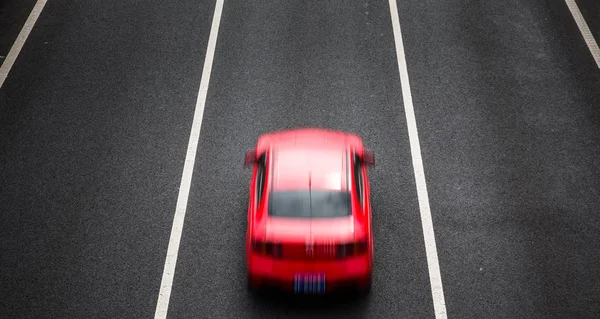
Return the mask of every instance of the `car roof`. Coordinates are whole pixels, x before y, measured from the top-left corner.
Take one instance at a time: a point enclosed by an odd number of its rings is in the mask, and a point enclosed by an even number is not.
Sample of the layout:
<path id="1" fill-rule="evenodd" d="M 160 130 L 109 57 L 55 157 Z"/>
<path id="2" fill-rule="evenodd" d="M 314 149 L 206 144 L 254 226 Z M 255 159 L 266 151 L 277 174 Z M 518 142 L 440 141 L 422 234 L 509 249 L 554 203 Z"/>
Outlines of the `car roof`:
<path id="1" fill-rule="evenodd" d="M 351 150 L 363 149 L 362 140 L 357 136 L 346 132 L 312 128 L 299 128 L 266 134 L 260 137 L 257 146 L 258 151 L 270 151 L 271 157 L 271 190 L 298 190 L 305 189 L 336 190 L 348 190 L 349 177 L 348 172 Z"/>
<path id="2" fill-rule="evenodd" d="M 271 173 L 272 179 L 271 190 L 299 190 L 303 189 L 324 190 L 348 190 L 347 182 L 348 184 L 347 168 L 349 165 L 349 153 L 347 149 L 336 147 L 310 146 L 304 145 L 300 147 L 274 147 L 272 151 L 272 169 Z"/>

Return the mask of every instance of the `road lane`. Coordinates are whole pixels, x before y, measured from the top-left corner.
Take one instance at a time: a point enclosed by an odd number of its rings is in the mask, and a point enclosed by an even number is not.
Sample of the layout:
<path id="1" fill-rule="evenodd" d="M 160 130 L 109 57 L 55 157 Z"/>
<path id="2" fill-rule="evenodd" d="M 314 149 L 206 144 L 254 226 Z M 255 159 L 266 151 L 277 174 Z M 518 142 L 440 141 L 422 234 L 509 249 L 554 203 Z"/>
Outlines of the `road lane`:
<path id="1" fill-rule="evenodd" d="M 190 134 L 178 195 L 176 207 L 170 234 L 169 243 L 162 275 L 155 314 L 155 319 L 166 318 L 168 312 L 168 308 L 176 266 L 181 237 L 188 205 L 188 201 L 197 150 L 198 145 L 208 89 L 210 84 L 210 79 L 215 50 L 218 36 L 223 4 L 223 0 L 217 0 L 215 6 L 211 26 L 202 73 Z"/>
<path id="2" fill-rule="evenodd" d="M 365 315 L 376 318 L 403 317 L 433 317 L 433 311 L 422 232 L 399 82 L 388 2 L 372 1 L 350 4 L 340 1 L 317 2 L 311 1 L 262 1 L 258 3 L 225 2 L 223 14 L 198 152 L 169 311 L 169 318 L 218 317 L 223 318 L 296 316 L 309 314 L 314 318 Z M 315 126 L 346 130 L 361 134 L 377 154 L 378 167 L 371 172 L 376 255 L 373 294 L 364 300 L 306 303 L 298 303 L 285 299 L 252 298 L 245 290 L 244 243 L 249 172 L 242 167 L 244 151 L 253 147 L 260 133 L 298 126 Z"/>
<path id="3" fill-rule="evenodd" d="M 600 3 L 595 0 L 576 0 L 575 2 L 580 10 L 582 15 L 597 43 L 600 43 Z"/>
<path id="4" fill-rule="evenodd" d="M 174 289 L 171 317 L 361 317 L 434 317 L 421 226 L 387 1 L 311 3 L 298 1 L 243 4 L 228 1 L 225 6 L 224 21 L 200 143 Z M 154 1 L 113 1 L 91 4 L 49 1 L 8 80 L 0 90 L 0 256 L 0 317 L 151 317 L 155 307 L 214 5 L 212 1 L 167 3 Z M 599 312 L 597 274 L 599 186 L 597 181 L 600 153 L 599 72 L 563 0 L 499 2 L 398 1 L 449 317 L 456 318 L 518 317 L 539 318 L 588 317 Z M 249 172 L 241 167 L 243 153 L 266 131 L 309 125 L 342 129 L 360 133 L 377 154 L 377 168 L 371 172 L 376 250 L 374 293 L 366 300 L 297 301 L 249 297 L 245 290 L 243 246 Z M 36 1 L 0 1 L 0 50 L 8 51 Z M 594 36 L 598 39 L 597 2 L 576 0 Z"/>
<path id="5" fill-rule="evenodd" d="M 0 209 L 3 213 L 0 225 L 1 256 L 0 273 L 0 317 L 37 318 L 84 318 L 88 317 L 127 318 L 150 317 L 154 311 L 185 152 L 210 24 L 212 1 L 179 1 L 175 3 L 160 1 L 106 1 L 90 3 L 49 1 L 5 84 L 0 90 Z"/>
<path id="6" fill-rule="evenodd" d="M 443 289 L 437 250 L 435 240 L 435 236 L 430 207 L 430 203 L 427 189 L 420 144 L 412 97 L 403 41 L 396 0 L 389 0 L 391 16 L 395 40 L 395 45 L 404 105 L 410 142 L 412 162 L 418 197 L 422 225 L 427 257 L 429 277 L 432 294 L 435 315 L 436 319 L 443 319 L 447 318 Z"/>
<path id="7" fill-rule="evenodd" d="M 0 65 L 0 88 L 3 85 L 12 68 L 18 57 L 34 26 L 43 10 L 47 0 L 38 0 L 35 5 L 23 26 L 21 30 L 9 51 L 7 56 L 3 57 L 3 62 L 1 67 Z"/>
<path id="8" fill-rule="evenodd" d="M 600 49 L 596 40 L 594 36 L 591 32 L 589 28 L 588 24 L 582 14 L 577 4 L 574 0 L 565 0 L 570 12 L 578 27 L 581 33 L 582 37 L 589 49 L 590 53 L 596 62 L 597 67 L 600 68 Z"/>
<path id="9" fill-rule="evenodd" d="M 34 6 L 37 0 L 0 0 L 0 66 L 2 65 L 6 57 L 17 37 Z"/>
<path id="10" fill-rule="evenodd" d="M 600 222 L 597 212 L 600 208 L 599 160 L 600 156 L 599 72 L 564 2 L 565 1 L 462 1 L 404 1 L 399 3 L 399 13 L 404 30 L 408 65 L 429 188 L 448 315 L 457 318 L 540 318 L 593 317 L 600 309 L 595 299 L 600 293 L 597 274 L 600 270 L 597 261 L 600 249 L 597 244 Z"/>

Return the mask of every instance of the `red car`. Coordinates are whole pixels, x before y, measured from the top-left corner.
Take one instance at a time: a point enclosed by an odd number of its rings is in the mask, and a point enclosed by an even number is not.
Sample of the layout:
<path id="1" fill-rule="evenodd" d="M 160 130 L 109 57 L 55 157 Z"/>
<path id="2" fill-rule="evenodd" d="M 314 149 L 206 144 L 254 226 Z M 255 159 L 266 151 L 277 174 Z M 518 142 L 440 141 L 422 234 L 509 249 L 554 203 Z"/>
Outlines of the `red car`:
<path id="1" fill-rule="evenodd" d="M 373 152 L 364 148 L 361 138 L 355 135 L 339 131 L 306 128 L 289 130 L 265 134 L 260 137 L 254 150 L 246 152 L 245 165 L 253 168 L 249 198 L 246 249 L 248 284 L 253 291 L 265 286 L 275 286 L 296 293 L 327 293 L 343 287 L 353 287 L 364 293 L 370 292 L 371 286 L 373 255 L 373 241 L 371 217 L 370 190 L 366 166 L 373 167 L 375 163 Z"/>

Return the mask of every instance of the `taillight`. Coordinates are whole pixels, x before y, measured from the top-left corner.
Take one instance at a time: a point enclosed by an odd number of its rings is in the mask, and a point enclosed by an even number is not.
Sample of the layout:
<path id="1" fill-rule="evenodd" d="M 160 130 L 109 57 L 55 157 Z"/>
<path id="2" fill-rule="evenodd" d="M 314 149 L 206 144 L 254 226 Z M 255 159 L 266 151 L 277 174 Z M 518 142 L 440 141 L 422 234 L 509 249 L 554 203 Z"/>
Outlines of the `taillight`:
<path id="1" fill-rule="evenodd" d="M 276 257 L 280 257 L 282 255 L 282 251 L 281 244 L 268 242 L 259 240 L 253 240 L 252 243 L 252 250 L 257 253 L 264 255 Z"/>
<path id="2" fill-rule="evenodd" d="M 336 256 L 339 258 L 345 258 L 355 256 L 362 254 L 366 252 L 368 247 L 368 244 L 366 240 L 361 240 L 355 242 L 343 244 L 338 244 L 337 247 Z"/>

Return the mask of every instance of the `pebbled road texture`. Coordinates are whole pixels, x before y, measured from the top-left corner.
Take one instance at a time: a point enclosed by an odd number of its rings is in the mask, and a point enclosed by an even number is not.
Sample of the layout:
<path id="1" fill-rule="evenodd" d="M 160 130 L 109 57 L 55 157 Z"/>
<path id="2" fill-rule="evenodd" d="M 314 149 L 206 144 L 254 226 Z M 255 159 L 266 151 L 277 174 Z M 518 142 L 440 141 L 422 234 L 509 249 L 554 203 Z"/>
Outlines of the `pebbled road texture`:
<path id="1" fill-rule="evenodd" d="M 408 66 L 412 81 L 416 114 L 423 146 L 423 159 L 427 175 L 449 318 L 591 318 L 600 313 L 599 265 L 600 207 L 600 74 L 564 1 L 426 1 L 399 1 L 399 13 L 405 30 Z"/>
<path id="2" fill-rule="evenodd" d="M 592 0 L 575 0 L 576 3 L 591 32 L 596 42 L 600 45 L 600 5 L 598 1 Z M 578 36 L 583 39 L 581 35 Z"/>
<path id="3" fill-rule="evenodd" d="M 342 1 L 263 1 L 249 3 L 229 2 L 225 5 L 202 130 L 169 313 L 174 318 L 237 318 L 243 315 L 253 318 L 272 318 L 282 314 L 314 317 L 361 316 L 388 318 L 395 315 L 406 317 L 432 317 L 433 312 L 422 233 L 400 92 L 389 9 L 386 2 L 372 1 L 358 5 L 349 5 Z M 251 299 L 246 291 L 245 280 L 244 247 L 249 172 L 242 167 L 244 152 L 254 146 L 260 133 L 299 126 L 315 126 L 358 132 L 378 155 L 378 167 L 371 172 L 376 256 L 373 294 L 368 300 L 310 304 L 293 300 Z"/>
<path id="4" fill-rule="evenodd" d="M 212 13 L 209 2 L 119 1 L 82 2 L 49 1 L 0 92 L 0 257 L 0 318 L 148 318 L 154 313 L 186 148 Z"/>
<path id="5" fill-rule="evenodd" d="M 386 0 L 346 1 L 267 1 L 225 2 L 169 311 L 169 318 L 270 318 L 275 317 L 430 318 L 434 315 L 388 4 Z M 149 318 L 154 313 L 215 1 L 132 1 L 76 2 L 49 0 L 0 93 L 0 318 Z M 449 318 L 589 318 L 600 313 L 599 265 L 600 207 L 600 74 L 563 0 L 504 1 L 398 0 L 398 7 L 419 131 Z M 242 167 L 243 155 L 263 132 L 302 126 L 315 126 L 356 132 L 376 151 L 377 167 L 371 171 L 376 253 L 373 293 L 365 299 L 329 298 L 321 300 L 249 295 L 245 290 L 244 243 L 249 172 Z M 0 56 L 8 52 L 35 1 L 0 0 Z M 576 1 L 598 41 L 597 1 Z"/>
<path id="6" fill-rule="evenodd" d="M 0 66 L 2 65 L 11 48 L 35 4 L 37 0 L 0 0 Z"/>

